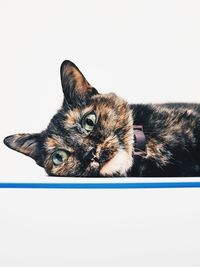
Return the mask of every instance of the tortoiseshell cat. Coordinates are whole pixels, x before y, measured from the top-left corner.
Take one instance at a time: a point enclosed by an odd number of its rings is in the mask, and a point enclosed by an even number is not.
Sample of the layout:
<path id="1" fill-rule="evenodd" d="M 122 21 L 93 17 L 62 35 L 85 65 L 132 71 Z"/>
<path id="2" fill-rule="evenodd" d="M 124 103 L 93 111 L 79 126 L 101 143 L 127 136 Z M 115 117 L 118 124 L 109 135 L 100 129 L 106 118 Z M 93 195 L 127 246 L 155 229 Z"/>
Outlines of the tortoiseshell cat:
<path id="1" fill-rule="evenodd" d="M 108 94 L 99 94 L 96 89 L 90 85 L 77 67 L 71 61 L 64 61 L 61 66 L 61 79 L 64 96 L 63 106 L 52 119 L 47 129 L 40 133 L 34 134 L 18 134 L 6 137 L 3 142 L 9 147 L 15 150 L 33 158 L 37 164 L 45 168 L 46 172 L 50 175 L 59 176 L 172 176 L 200 176 L 200 105 L 196 104 L 190 104 L 130 105 L 121 98 L 112 93 Z M 142 125 L 146 138 L 146 152 L 141 157 L 140 163 L 136 165 L 136 160 L 134 142 L 134 129 L 133 125 Z"/>

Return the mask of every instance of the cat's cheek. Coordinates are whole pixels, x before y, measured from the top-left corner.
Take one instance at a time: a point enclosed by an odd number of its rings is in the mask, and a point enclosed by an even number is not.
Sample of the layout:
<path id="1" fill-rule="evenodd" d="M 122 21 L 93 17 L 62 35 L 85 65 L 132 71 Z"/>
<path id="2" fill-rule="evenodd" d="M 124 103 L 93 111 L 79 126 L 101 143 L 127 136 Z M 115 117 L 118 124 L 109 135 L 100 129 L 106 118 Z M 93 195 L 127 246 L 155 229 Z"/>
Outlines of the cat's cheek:
<path id="1" fill-rule="evenodd" d="M 54 165 L 52 161 L 50 155 L 46 160 L 44 168 L 45 168 L 46 173 L 50 176 L 64 176 L 60 173 L 62 172 L 62 168 L 63 167 Z"/>
<path id="2" fill-rule="evenodd" d="M 126 175 L 127 171 L 131 168 L 133 159 L 132 158 L 125 150 L 121 149 L 120 149 L 116 155 L 103 166 L 100 170 L 100 174 L 104 176 L 108 176 L 108 175 L 112 176 L 113 174 L 118 173 L 121 175 Z"/>

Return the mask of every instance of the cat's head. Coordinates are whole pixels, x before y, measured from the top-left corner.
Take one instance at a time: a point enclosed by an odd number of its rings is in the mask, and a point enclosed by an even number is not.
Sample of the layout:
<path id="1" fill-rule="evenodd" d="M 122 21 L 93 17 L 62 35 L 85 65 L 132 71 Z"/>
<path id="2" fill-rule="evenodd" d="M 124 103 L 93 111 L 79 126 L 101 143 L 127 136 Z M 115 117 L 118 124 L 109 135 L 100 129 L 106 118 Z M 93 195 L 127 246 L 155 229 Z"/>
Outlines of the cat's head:
<path id="1" fill-rule="evenodd" d="M 37 164 L 43 167 L 49 175 L 60 176 L 125 176 L 128 170 L 132 166 L 133 138 L 133 124 L 131 111 L 127 102 L 114 94 L 99 94 L 96 89 L 91 86 L 77 67 L 71 61 L 64 61 L 61 66 L 61 80 L 64 96 L 63 106 L 51 120 L 46 130 L 40 133 L 34 134 L 16 134 L 5 138 L 4 143 L 10 148 L 33 158 Z"/>

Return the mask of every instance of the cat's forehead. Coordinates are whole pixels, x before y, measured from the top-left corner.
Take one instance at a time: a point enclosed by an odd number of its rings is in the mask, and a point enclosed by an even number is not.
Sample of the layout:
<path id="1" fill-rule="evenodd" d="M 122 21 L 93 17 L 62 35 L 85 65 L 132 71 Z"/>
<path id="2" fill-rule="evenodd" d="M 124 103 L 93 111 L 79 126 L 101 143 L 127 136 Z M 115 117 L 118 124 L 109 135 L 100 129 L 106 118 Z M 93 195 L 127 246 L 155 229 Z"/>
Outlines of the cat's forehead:
<path id="1" fill-rule="evenodd" d="M 80 120 L 84 115 L 89 113 L 93 111 L 94 111 L 95 107 L 93 104 L 89 104 L 91 105 L 81 108 L 75 108 L 68 110 L 65 114 L 65 119 L 64 121 L 65 125 L 70 127 L 71 126 L 80 121 Z"/>
<path id="2" fill-rule="evenodd" d="M 118 113 L 120 108 L 123 113 L 123 110 L 127 109 L 127 102 L 125 101 L 121 98 L 117 96 L 113 93 L 108 93 L 110 94 L 102 94 L 96 95 L 92 97 L 90 102 L 86 105 L 81 107 L 72 108 L 72 109 L 66 111 L 64 117 L 65 117 L 64 121 L 65 125 L 70 127 L 70 126 L 75 124 L 81 120 L 81 118 L 88 114 L 92 112 L 96 112 L 97 120 L 100 115 L 105 119 L 109 118 L 112 119 L 116 112 Z"/>
<path id="3" fill-rule="evenodd" d="M 54 151 L 56 148 L 61 147 L 59 148 L 64 148 L 68 151 L 73 153 L 74 151 L 73 147 L 69 144 L 66 141 L 63 137 L 55 134 L 52 135 L 47 137 L 46 139 L 45 146 L 46 150 L 50 151 Z"/>

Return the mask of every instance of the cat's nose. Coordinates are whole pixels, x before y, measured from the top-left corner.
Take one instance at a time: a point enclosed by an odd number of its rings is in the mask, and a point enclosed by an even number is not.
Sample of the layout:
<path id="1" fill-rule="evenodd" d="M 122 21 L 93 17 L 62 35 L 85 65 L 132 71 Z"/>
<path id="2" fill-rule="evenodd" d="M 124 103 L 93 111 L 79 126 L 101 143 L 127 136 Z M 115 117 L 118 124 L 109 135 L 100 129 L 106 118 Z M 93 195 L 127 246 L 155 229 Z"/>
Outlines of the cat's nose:
<path id="1" fill-rule="evenodd" d="M 92 149 L 86 152 L 85 153 L 83 156 L 84 161 L 90 162 L 91 161 L 98 161 L 97 157 L 95 156 L 96 152 L 96 150 L 97 149 L 93 148 Z"/>

